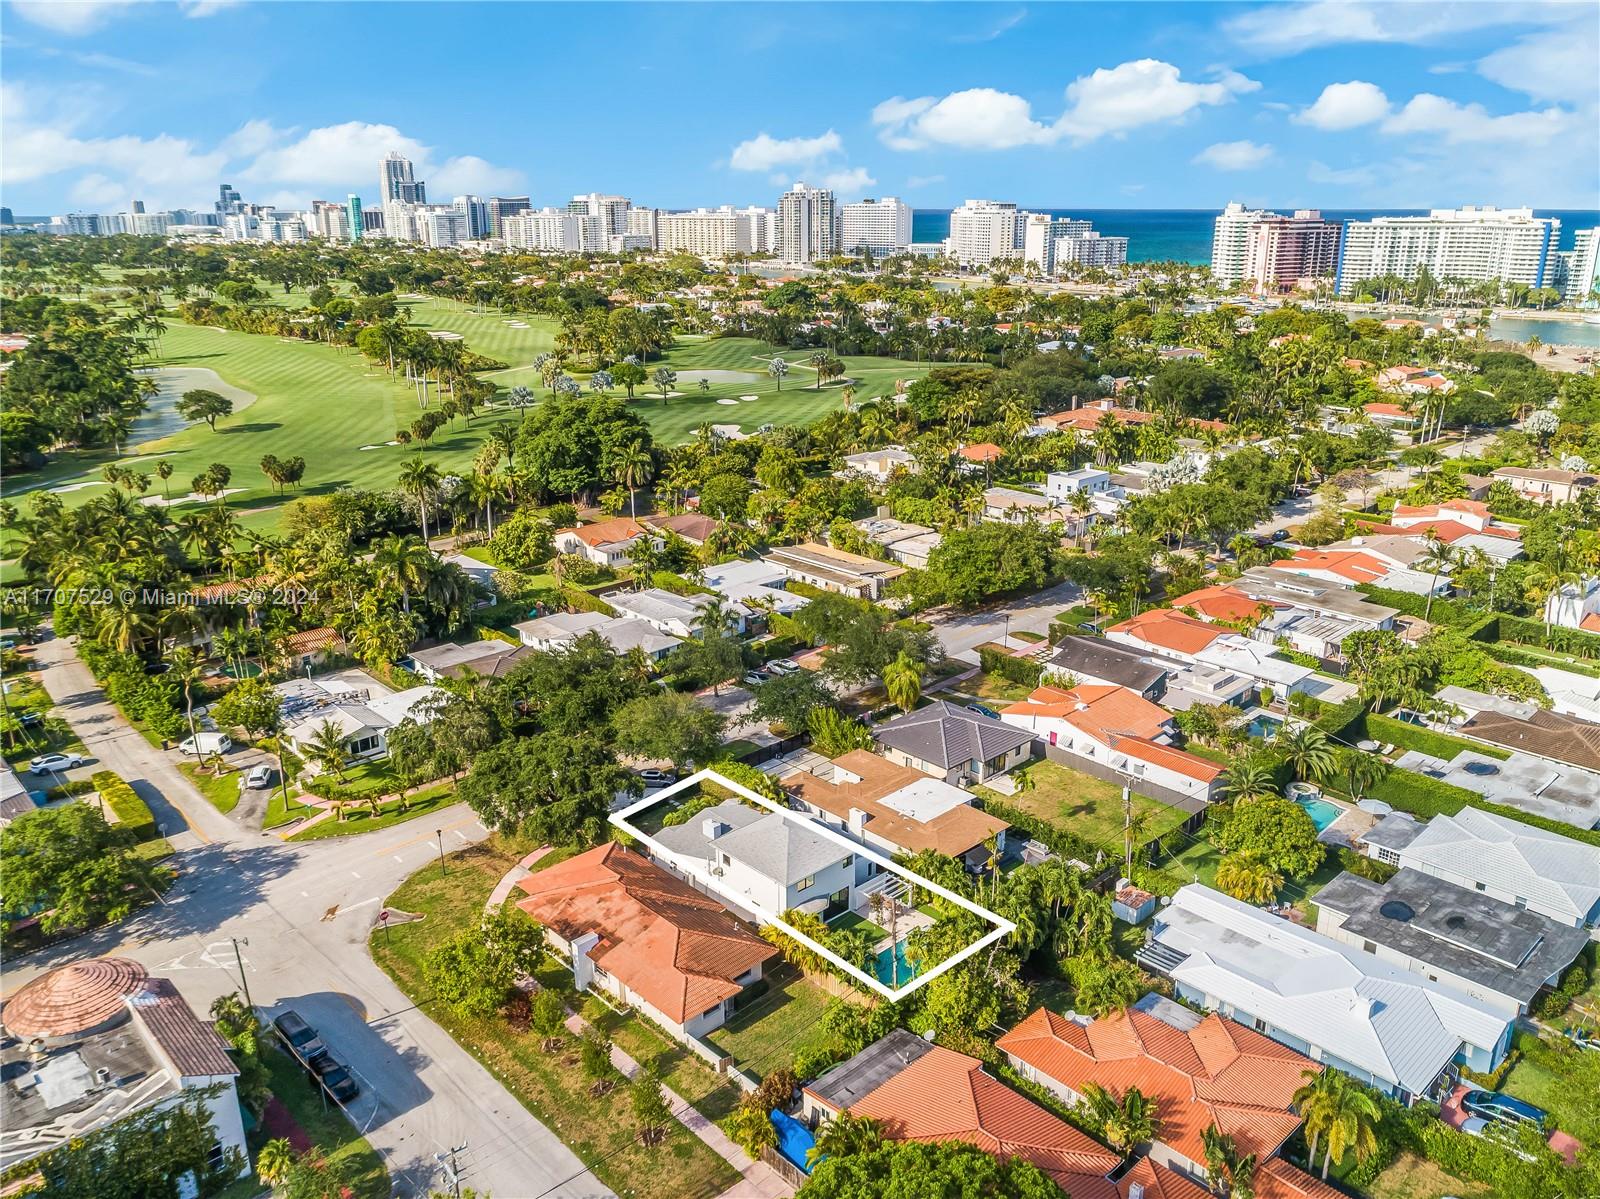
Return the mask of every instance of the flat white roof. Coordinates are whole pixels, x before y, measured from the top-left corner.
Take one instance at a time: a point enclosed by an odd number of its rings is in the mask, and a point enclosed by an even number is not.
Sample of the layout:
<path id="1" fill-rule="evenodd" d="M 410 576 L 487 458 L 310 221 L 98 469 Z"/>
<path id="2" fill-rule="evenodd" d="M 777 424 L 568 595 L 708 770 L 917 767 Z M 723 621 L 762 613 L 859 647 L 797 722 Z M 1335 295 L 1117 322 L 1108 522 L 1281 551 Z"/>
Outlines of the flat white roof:
<path id="1" fill-rule="evenodd" d="M 879 799 L 879 803 L 908 818 L 924 823 L 934 820 L 947 812 L 971 802 L 971 794 L 940 779 L 925 776 Z"/>

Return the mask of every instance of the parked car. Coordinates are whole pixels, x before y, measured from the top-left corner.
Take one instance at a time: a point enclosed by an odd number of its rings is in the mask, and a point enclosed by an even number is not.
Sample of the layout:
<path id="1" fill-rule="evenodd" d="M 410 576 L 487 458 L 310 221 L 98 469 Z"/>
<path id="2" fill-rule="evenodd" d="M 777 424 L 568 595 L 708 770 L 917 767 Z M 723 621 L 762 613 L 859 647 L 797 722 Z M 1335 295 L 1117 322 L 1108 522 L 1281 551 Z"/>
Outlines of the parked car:
<path id="1" fill-rule="evenodd" d="M 332 1063 L 331 1055 L 313 1027 L 291 1009 L 284 1012 L 274 1019 L 273 1024 L 278 1035 L 294 1056 L 316 1068 L 320 1058 Z"/>
<path id="2" fill-rule="evenodd" d="M 1288 539 L 1289 533 L 1287 529 L 1280 529 L 1273 532 L 1271 536 L 1273 542 L 1281 542 Z"/>
<path id="3" fill-rule="evenodd" d="M 651 768 L 649 769 L 642 769 L 636 772 L 647 788 L 665 787 L 675 781 L 675 777 L 671 772 Z"/>
<path id="4" fill-rule="evenodd" d="M 269 787 L 273 781 L 274 771 L 270 765 L 261 764 L 249 770 L 241 779 L 241 790 L 256 789 L 263 789 Z"/>
<path id="5" fill-rule="evenodd" d="M 1000 719 L 999 713 L 993 709 L 980 703 L 971 703 L 964 706 L 966 710 L 991 719 Z"/>
<path id="6" fill-rule="evenodd" d="M 767 681 L 769 676 L 760 671 L 753 670 L 746 673 L 743 677 L 743 681 L 746 685 L 757 686 Z"/>
<path id="7" fill-rule="evenodd" d="M 345 1104 L 360 1095 L 360 1088 L 345 1066 L 336 1064 L 334 1067 L 321 1075 L 321 1084 L 335 1100 Z"/>
<path id="8" fill-rule="evenodd" d="M 42 713 L 35 711 L 28 711 L 21 714 L 19 719 L 20 723 L 23 728 L 36 728 L 41 727 L 44 721 L 44 717 Z"/>
<path id="9" fill-rule="evenodd" d="M 187 755 L 206 755 L 227 753 L 232 747 L 232 740 L 227 734 L 202 732 L 181 741 L 176 747 L 180 753 Z"/>
<path id="10" fill-rule="evenodd" d="M 801 670 L 800 665 L 791 659 L 776 659 L 767 663 L 766 668 L 768 672 L 779 674 L 790 674 Z"/>
<path id="11" fill-rule="evenodd" d="M 1544 1110 L 1522 1100 L 1501 1093 L 1483 1090 L 1472 1090 L 1464 1094 L 1461 1100 L 1461 1108 L 1471 1115 L 1495 1122 L 1508 1124 L 1525 1123 L 1544 1129 L 1548 1116 Z"/>
<path id="12" fill-rule="evenodd" d="M 30 772 L 36 775 L 42 775 L 61 771 L 83 765 L 85 760 L 81 755 L 70 753 L 53 753 L 31 758 L 30 763 Z"/>

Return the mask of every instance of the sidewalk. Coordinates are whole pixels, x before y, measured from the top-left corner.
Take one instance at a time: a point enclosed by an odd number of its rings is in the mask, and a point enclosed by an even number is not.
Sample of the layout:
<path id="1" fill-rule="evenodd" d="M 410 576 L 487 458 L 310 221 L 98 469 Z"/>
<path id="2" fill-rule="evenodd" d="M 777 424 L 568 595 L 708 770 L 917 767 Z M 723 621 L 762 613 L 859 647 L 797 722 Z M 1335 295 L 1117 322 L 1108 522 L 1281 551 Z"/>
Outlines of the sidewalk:
<path id="1" fill-rule="evenodd" d="M 767 1165 L 750 1157 L 718 1127 L 668 1087 L 661 1088 L 675 1118 L 743 1176 L 743 1180 L 724 1192 L 718 1199 L 788 1199 L 795 1191 Z M 640 1070 L 639 1063 L 613 1044 L 611 1052 L 612 1065 L 626 1078 L 632 1080 Z M 590 1026 L 580 1015 L 572 1015 L 565 1025 L 575 1036 L 581 1037 Z"/>
<path id="2" fill-rule="evenodd" d="M 485 910 L 491 912 L 500 908 L 518 883 L 532 874 L 531 867 L 552 851 L 552 846 L 546 845 L 531 852 L 504 874 L 496 885 L 485 905 Z"/>

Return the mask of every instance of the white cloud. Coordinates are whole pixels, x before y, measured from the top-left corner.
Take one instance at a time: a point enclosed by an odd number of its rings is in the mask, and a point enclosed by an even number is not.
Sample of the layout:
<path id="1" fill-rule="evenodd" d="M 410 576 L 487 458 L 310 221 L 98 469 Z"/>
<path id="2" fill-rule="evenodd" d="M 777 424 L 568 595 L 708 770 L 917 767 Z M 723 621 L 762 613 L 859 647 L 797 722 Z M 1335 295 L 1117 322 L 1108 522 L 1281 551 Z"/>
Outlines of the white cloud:
<path id="1" fill-rule="evenodd" d="M 245 122 L 222 142 L 220 148 L 231 157 L 253 157 L 297 132 L 293 128 L 281 130 L 265 119 L 254 119 Z"/>
<path id="2" fill-rule="evenodd" d="M 1479 60 L 1476 65 L 1479 73 L 1491 81 L 1539 100 L 1594 104 L 1600 92 L 1600 23 L 1593 8 L 1583 6 L 1584 17 L 1558 29 L 1531 33 Z"/>
<path id="3" fill-rule="evenodd" d="M 1146 125 L 1180 119 L 1199 107 L 1222 104 L 1261 85 L 1236 72 L 1223 70 L 1214 82 L 1200 83 L 1183 80 L 1176 65 L 1144 58 L 1099 70 L 1075 80 L 1065 89 L 1065 111 L 1052 121 L 1035 118 L 1030 102 L 1022 96 L 988 87 L 968 89 L 944 96 L 909 99 L 896 96 L 877 104 L 871 115 L 881 140 L 893 149 L 912 150 L 938 144 L 969 149 L 1005 149 L 1034 144 L 1052 144 L 1066 137 L 1081 143 Z"/>
<path id="4" fill-rule="evenodd" d="M 979 32 L 958 34 L 949 38 L 952 42 L 960 44 L 994 41 L 1023 22 L 1029 14 L 1025 7 L 1003 18 L 994 25 Z"/>
<path id="5" fill-rule="evenodd" d="M 1397 4 L 1389 0 L 1316 0 L 1300 4 L 1270 3 L 1225 22 L 1224 29 L 1240 43 L 1262 52 L 1291 54 L 1319 46 L 1354 43 L 1388 43 L 1423 44 L 1471 30 L 1502 25 L 1559 22 L 1568 19 L 1578 6 L 1567 4 L 1509 4 L 1463 0 Z"/>
<path id="6" fill-rule="evenodd" d="M 452 157 L 433 169 L 424 178 L 432 184 L 430 199 L 435 195 L 441 198 L 447 195 L 470 194 L 490 195 L 511 193 L 522 185 L 523 177 L 521 172 L 511 168 L 499 167 L 477 156 L 467 155 Z"/>
<path id="7" fill-rule="evenodd" d="M 419 163 L 427 161 L 429 147 L 403 135 L 392 125 L 351 121 L 312 129 L 297 140 L 265 151 L 239 174 L 242 182 L 272 185 L 346 183 L 356 179 L 377 178 L 381 159 L 392 149 Z M 417 177 L 427 179 L 419 170 Z"/>
<path id="8" fill-rule="evenodd" d="M 907 178 L 905 186 L 908 190 L 914 190 L 944 182 L 946 178 L 942 173 L 932 175 L 914 175 Z"/>
<path id="9" fill-rule="evenodd" d="M 131 5 L 134 0 L 12 0 L 12 11 L 29 22 L 69 36 L 79 36 L 96 30 Z"/>
<path id="10" fill-rule="evenodd" d="M 221 11 L 238 6 L 244 0 L 180 0 L 179 7 L 183 15 L 191 19 L 202 19 L 212 16 Z"/>
<path id="11" fill-rule="evenodd" d="M 865 167 L 854 167 L 825 173 L 820 179 L 821 186 L 844 195 L 858 195 L 877 183 Z"/>
<path id="12" fill-rule="evenodd" d="M 102 174 L 92 173 L 77 179 L 67 195 L 74 205 L 84 208 L 101 209 L 119 205 L 128 198 L 121 184 Z"/>
<path id="13" fill-rule="evenodd" d="M 1325 130 L 1345 130 L 1378 121 L 1388 114 L 1390 105 L 1387 95 L 1376 84 L 1357 80 L 1327 85 L 1314 103 L 1293 118 L 1297 122 Z"/>
<path id="14" fill-rule="evenodd" d="M 842 152 L 842 139 L 831 129 L 819 136 L 777 139 L 764 132 L 737 145 L 730 155 L 729 165 L 736 170 L 763 171 L 786 165 L 806 165 L 829 155 Z"/>
<path id="15" fill-rule="evenodd" d="M 1274 148 L 1269 144 L 1259 144 L 1246 140 L 1217 143 L 1208 146 L 1192 159 L 1193 163 L 1225 171 L 1241 171 L 1259 167 L 1271 158 Z"/>
<path id="16" fill-rule="evenodd" d="M 1404 107 L 1384 121 L 1380 129 L 1387 134 L 1423 134 L 1442 137 L 1449 144 L 1474 143 L 1543 144 L 1566 133 L 1574 123 L 1573 114 L 1559 107 L 1493 116 L 1480 103 L 1462 104 L 1430 93 L 1422 93 L 1412 98 Z"/>

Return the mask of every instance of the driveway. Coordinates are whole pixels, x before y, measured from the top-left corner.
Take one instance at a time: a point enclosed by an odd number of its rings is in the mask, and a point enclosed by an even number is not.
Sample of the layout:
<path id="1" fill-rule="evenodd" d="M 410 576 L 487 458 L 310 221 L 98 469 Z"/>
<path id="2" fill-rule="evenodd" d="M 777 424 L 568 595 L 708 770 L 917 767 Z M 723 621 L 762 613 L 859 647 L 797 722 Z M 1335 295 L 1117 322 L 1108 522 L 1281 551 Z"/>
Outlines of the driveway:
<path id="1" fill-rule="evenodd" d="M 169 977 L 202 1016 L 215 998 L 240 988 L 239 962 L 253 1003 L 274 1011 L 291 1004 L 326 1031 L 337 1055 L 361 1071 L 368 1105 L 354 1107 L 391 1173 L 395 1196 L 425 1195 L 443 1181 L 433 1154 L 464 1143 L 463 1180 L 485 1194 L 577 1199 L 610 1194 L 572 1153 L 378 969 L 367 951 L 368 934 L 384 898 L 407 876 L 437 859 L 440 836 L 446 849 L 462 848 L 488 835 L 469 809 L 459 804 L 417 821 L 359 836 L 295 844 L 243 829 L 211 807 L 169 760 L 122 720 L 65 641 L 46 641 L 37 655 L 46 688 L 94 755 L 136 787 L 180 852 L 173 859 L 181 878 L 161 904 L 142 911 L 123 923 L 6 963 L 5 994 L 44 971 L 92 955 L 132 956 L 157 975 Z"/>

